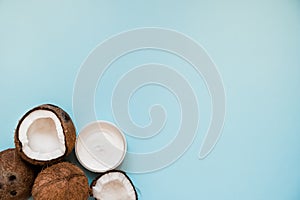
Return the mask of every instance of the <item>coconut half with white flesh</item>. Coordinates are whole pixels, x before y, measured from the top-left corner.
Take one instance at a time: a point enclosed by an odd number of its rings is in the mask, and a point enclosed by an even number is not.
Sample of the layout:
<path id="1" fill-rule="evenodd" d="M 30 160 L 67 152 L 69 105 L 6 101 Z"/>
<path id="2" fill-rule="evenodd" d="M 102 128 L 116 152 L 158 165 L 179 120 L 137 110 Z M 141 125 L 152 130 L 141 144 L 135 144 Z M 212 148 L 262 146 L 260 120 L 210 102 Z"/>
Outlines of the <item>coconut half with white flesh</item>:
<path id="1" fill-rule="evenodd" d="M 17 126 L 15 133 L 15 144 L 18 154 L 25 160 L 30 163 L 34 165 L 45 165 L 52 164 L 56 162 L 60 161 L 66 156 L 71 153 L 75 145 L 76 136 L 76 132 L 75 127 L 69 115 L 62 109 L 54 105 L 49 104 L 45 104 L 34 108 L 29 111 L 22 117 Z"/>
<path id="2" fill-rule="evenodd" d="M 137 200 L 138 198 L 137 193 L 133 184 L 129 177 L 124 173 L 124 172 L 116 170 L 112 170 L 114 171 L 109 171 L 101 175 L 94 180 L 91 185 L 92 193 L 93 197 L 97 200 Z"/>

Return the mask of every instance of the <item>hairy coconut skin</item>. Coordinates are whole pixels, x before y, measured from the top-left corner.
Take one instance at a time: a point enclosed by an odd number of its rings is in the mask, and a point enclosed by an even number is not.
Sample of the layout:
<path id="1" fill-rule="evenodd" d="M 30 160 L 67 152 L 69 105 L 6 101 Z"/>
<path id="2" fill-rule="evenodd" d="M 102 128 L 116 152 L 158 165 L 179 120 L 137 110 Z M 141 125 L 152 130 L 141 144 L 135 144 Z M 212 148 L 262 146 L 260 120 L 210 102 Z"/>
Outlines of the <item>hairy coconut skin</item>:
<path id="1" fill-rule="evenodd" d="M 76 139 L 76 130 L 74 125 L 69 115 L 64 110 L 57 106 L 50 104 L 43 104 L 32 109 L 25 114 L 20 120 L 15 131 L 14 140 L 17 151 L 21 158 L 30 163 L 34 165 L 50 165 L 58 162 L 71 153 L 74 148 Z M 47 110 L 52 112 L 57 116 L 61 123 L 65 137 L 65 141 L 66 151 L 64 155 L 55 159 L 50 160 L 48 161 L 44 161 L 32 159 L 23 153 L 22 148 L 22 144 L 20 140 L 19 139 L 19 129 L 22 122 L 31 112 L 35 111 L 38 110 Z"/>
<path id="2" fill-rule="evenodd" d="M 93 196 L 92 192 L 92 188 L 96 185 L 99 178 L 100 178 L 104 175 L 110 173 L 116 172 L 121 173 L 128 179 L 130 183 L 133 187 L 135 193 L 136 199 L 137 200 L 138 200 L 138 195 L 134 185 L 132 181 L 125 172 L 122 172 L 124 171 L 113 169 L 115 170 L 110 170 L 97 176 L 91 183 L 90 186 L 91 196 Z M 99 200 L 97 199 L 94 197 L 95 200 Z"/>
<path id="3" fill-rule="evenodd" d="M 62 163 L 55 164 L 45 169 L 40 172 L 35 180 L 32 191 L 32 195 L 35 200 L 63 200 L 67 199 L 78 200 L 84 200 L 88 199 L 90 191 L 87 178 L 84 173 L 80 168 L 73 164 L 66 162 L 60 162 Z"/>
<path id="4" fill-rule="evenodd" d="M 0 152 L 0 199 L 7 200 L 27 200 L 31 196 L 31 192 L 32 186 L 34 182 L 35 176 L 35 172 L 33 168 L 22 160 L 17 153 L 15 149 L 8 149 Z"/>

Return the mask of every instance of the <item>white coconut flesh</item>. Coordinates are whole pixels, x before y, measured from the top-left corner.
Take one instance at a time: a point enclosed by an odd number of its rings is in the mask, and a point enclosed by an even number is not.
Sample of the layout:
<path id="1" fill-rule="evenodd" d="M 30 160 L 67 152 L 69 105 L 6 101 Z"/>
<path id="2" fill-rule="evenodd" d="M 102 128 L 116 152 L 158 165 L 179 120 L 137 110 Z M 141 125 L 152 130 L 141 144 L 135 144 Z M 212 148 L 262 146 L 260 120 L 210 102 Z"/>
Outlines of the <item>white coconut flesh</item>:
<path id="1" fill-rule="evenodd" d="M 23 120 L 20 125 L 18 134 L 19 140 L 22 144 L 22 150 L 25 155 L 29 158 L 42 161 L 46 161 L 58 158 L 64 155 L 66 150 L 65 143 L 65 138 L 63 130 L 62 125 L 59 119 L 53 112 L 46 110 L 36 110 L 27 115 Z"/>
<path id="2" fill-rule="evenodd" d="M 123 173 L 119 172 L 109 172 L 109 173 L 102 175 L 96 182 L 95 186 L 92 187 L 93 193 L 93 197 L 99 200 L 136 200 L 136 194 L 134 188 L 134 187 L 130 181 Z"/>

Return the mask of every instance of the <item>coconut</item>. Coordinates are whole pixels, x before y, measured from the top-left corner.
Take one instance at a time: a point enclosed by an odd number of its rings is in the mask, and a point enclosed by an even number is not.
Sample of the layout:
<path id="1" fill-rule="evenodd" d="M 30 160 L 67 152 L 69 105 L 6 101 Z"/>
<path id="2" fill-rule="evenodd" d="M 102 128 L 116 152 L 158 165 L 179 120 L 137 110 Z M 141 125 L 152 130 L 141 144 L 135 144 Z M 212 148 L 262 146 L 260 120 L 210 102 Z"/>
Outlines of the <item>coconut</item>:
<path id="1" fill-rule="evenodd" d="M 60 162 L 62 163 L 55 164 L 41 171 L 38 175 L 34 183 L 32 191 L 32 195 L 35 200 L 63 200 L 67 199 L 78 200 L 83 200 L 88 198 L 90 189 L 89 190 L 88 180 L 83 171 L 78 167 L 70 163 L 66 162 Z"/>
<path id="2" fill-rule="evenodd" d="M 114 171 L 109 171 L 97 177 L 91 184 L 92 194 L 95 199 L 100 200 L 137 200 L 138 198 L 137 193 L 133 184 L 129 177 L 124 173 L 124 172 L 116 170 L 112 170 Z"/>
<path id="3" fill-rule="evenodd" d="M 76 134 L 75 127 L 69 115 L 62 109 L 54 105 L 49 104 L 45 104 L 34 108 L 29 111 L 23 116 L 19 122 L 15 131 L 15 144 L 17 151 L 22 158 L 28 162 L 34 165 L 47 165 L 55 163 L 62 160 L 66 156 L 71 153 L 74 147 L 76 138 Z"/>
<path id="4" fill-rule="evenodd" d="M 34 181 L 35 175 L 34 170 L 26 163 L 21 159 L 14 149 L 8 149 L 0 152 L 0 199 L 11 200 L 23 200 L 28 199 L 31 195 L 31 189 Z"/>

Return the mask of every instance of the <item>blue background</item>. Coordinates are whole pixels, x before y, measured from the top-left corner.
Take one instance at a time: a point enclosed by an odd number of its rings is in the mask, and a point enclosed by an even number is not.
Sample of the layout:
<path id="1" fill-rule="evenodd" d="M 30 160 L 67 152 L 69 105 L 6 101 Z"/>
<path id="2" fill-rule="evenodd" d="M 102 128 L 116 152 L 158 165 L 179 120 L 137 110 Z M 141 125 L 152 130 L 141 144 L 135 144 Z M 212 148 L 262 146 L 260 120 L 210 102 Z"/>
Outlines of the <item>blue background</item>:
<path id="1" fill-rule="evenodd" d="M 117 77 L 134 65 L 154 61 L 171 65 L 185 76 L 193 87 L 199 100 L 200 116 L 200 125 L 197 136 L 191 148 L 175 164 L 156 172 L 145 174 L 129 174 L 138 189 L 142 200 L 163 199 L 195 199 L 228 200 L 236 199 L 253 200 L 267 199 L 278 200 L 300 200 L 300 102 L 300 2 L 296 0 L 208 1 L 186 1 L 182 4 L 171 1 L 132 1 L 128 2 L 114 1 L 30 1 L 0 0 L 0 134 L 0 151 L 13 146 L 13 133 L 19 119 L 28 109 L 46 102 L 54 103 L 62 107 L 72 115 L 72 93 L 77 74 L 82 63 L 92 49 L 107 38 L 120 32 L 140 27 L 158 27 L 174 29 L 191 37 L 203 46 L 217 65 L 225 85 L 227 100 L 226 120 L 222 136 L 213 152 L 205 160 L 198 160 L 199 148 L 208 127 L 211 112 L 209 95 L 202 79 L 192 69 L 177 58 L 158 52 L 146 51 L 137 53 L 115 63 L 105 75 L 98 86 L 96 94 L 96 109 L 99 119 L 113 120 L 109 105 L 110 99 L 102 94 L 109 94 Z M 133 119 L 141 125 L 148 123 L 147 108 L 154 102 L 158 101 L 165 106 L 169 117 L 163 134 L 145 142 L 128 137 L 129 150 L 136 152 L 149 152 L 161 147 L 176 134 L 179 109 L 175 98 L 161 87 L 149 86 L 137 93 L 131 100 L 129 106 Z M 93 179 L 94 174 L 88 173 L 89 177 Z M 119 64 L 124 66 L 120 72 Z"/>

